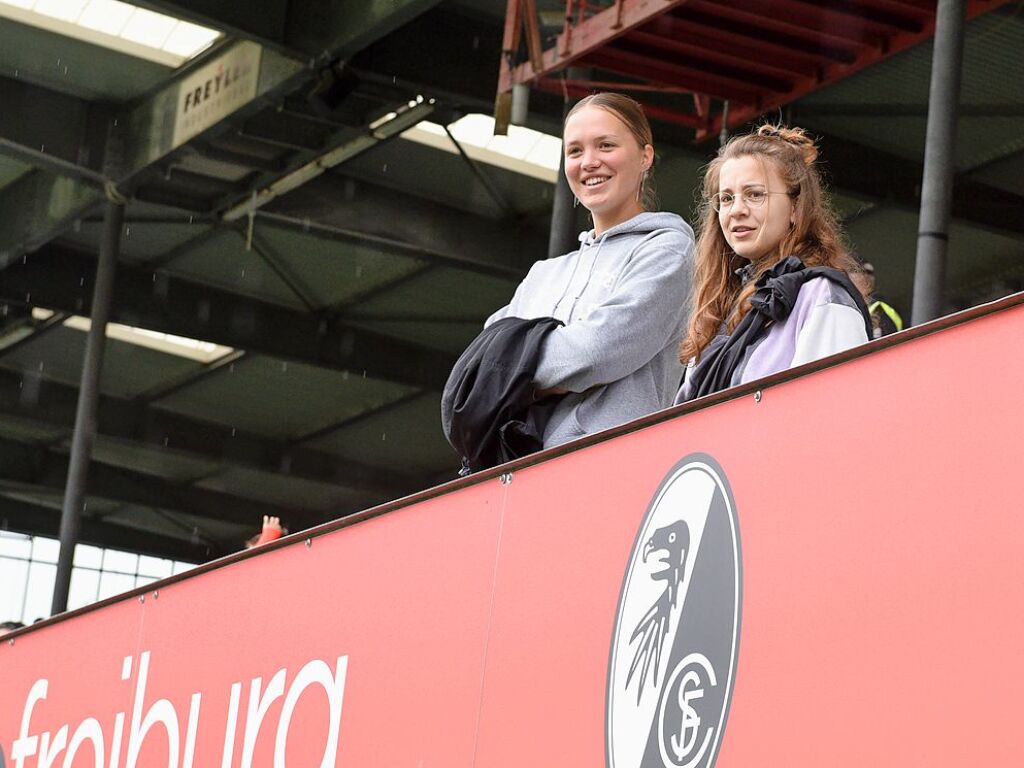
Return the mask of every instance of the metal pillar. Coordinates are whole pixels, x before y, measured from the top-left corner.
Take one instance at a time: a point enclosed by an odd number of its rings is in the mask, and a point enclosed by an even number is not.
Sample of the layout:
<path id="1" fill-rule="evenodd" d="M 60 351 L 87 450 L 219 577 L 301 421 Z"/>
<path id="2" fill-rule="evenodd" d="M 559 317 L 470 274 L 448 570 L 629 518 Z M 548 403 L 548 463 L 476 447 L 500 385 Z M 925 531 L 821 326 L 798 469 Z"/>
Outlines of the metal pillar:
<path id="1" fill-rule="evenodd" d="M 91 325 L 88 333 L 74 428 L 60 527 L 60 547 L 51 610 L 51 616 L 66 610 L 70 584 L 74 552 L 78 539 L 88 471 L 96 429 L 96 416 L 99 392 L 99 384 L 114 282 L 124 216 L 124 204 L 109 200 L 106 210 L 103 233 L 92 300 Z"/>
<path id="2" fill-rule="evenodd" d="M 574 196 L 565 177 L 565 160 L 563 151 L 558 174 L 552 206 L 552 215 L 549 239 L 548 257 L 552 258 L 576 250 L 579 246 L 579 227 Z M 567 79 L 590 79 L 590 69 L 571 67 L 566 73 Z M 563 109 L 563 122 L 571 106 L 567 92 L 563 91 L 564 100 Z"/>
<path id="3" fill-rule="evenodd" d="M 525 126 L 527 119 L 529 107 L 530 86 L 525 84 L 515 84 L 512 89 L 512 98 L 511 117 L 510 124 L 518 126 Z"/>
<path id="4" fill-rule="evenodd" d="M 578 234 L 576 212 L 574 205 L 574 196 L 565 177 L 565 160 L 563 152 L 553 198 L 551 228 L 549 238 L 548 258 L 552 258 L 575 250 L 578 246 Z"/>
<path id="5" fill-rule="evenodd" d="M 945 277 L 954 170 L 957 113 L 960 87 L 966 13 L 966 0 L 938 0 L 928 115 L 912 311 L 912 324 L 921 324 L 939 316 L 943 313 Z"/>

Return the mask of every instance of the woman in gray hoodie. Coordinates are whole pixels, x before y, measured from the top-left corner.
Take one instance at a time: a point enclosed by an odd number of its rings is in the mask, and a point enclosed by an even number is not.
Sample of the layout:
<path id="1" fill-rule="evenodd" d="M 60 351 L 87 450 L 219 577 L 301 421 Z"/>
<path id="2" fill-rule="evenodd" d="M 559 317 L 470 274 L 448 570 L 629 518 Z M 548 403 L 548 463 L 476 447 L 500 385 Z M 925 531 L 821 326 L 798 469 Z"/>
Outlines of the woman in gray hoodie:
<path id="1" fill-rule="evenodd" d="M 563 132 L 566 178 L 576 198 L 592 215 L 594 228 L 580 235 L 580 248 L 566 255 L 535 263 L 509 304 L 490 317 L 486 326 L 504 317 L 535 318 L 552 316 L 565 323 L 546 337 L 534 381 L 538 394 L 565 393 L 548 420 L 544 433 L 545 449 L 620 424 L 671 405 L 683 371 L 676 354 L 688 319 L 694 237 L 691 228 L 676 214 L 647 210 L 653 206 L 648 178 L 655 157 L 651 128 L 639 104 L 624 95 L 602 92 L 579 101 L 566 116 Z"/>

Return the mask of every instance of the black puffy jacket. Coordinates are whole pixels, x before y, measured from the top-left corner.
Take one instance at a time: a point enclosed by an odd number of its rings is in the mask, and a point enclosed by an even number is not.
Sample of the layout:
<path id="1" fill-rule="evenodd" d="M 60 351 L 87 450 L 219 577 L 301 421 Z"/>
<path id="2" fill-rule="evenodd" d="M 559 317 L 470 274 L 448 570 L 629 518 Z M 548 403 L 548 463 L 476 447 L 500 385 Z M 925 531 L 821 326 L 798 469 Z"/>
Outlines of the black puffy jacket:
<path id="1" fill-rule="evenodd" d="M 447 381 L 441 400 L 441 417 L 443 430 L 448 441 L 463 458 L 464 472 L 482 470 L 536 451 L 543 447 L 543 432 L 548 412 L 559 396 L 536 400 L 533 382 L 542 344 L 548 333 L 563 323 L 548 317 L 527 320 L 510 317 L 499 320 L 483 330 L 458 359 Z"/>

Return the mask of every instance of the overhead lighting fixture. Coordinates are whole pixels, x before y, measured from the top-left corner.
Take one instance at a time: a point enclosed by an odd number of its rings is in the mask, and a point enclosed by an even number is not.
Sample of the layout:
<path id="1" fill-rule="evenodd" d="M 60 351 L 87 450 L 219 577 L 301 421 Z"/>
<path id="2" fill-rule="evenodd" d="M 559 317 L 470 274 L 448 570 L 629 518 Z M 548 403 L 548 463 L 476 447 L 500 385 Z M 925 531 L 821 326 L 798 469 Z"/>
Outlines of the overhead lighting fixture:
<path id="1" fill-rule="evenodd" d="M 235 351 L 233 348 L 198 340 L 115 323 L 108 323 L 106 329 L 107 338 L 124 342 L 189 359 L 205 364 L 209 364 Z M 64 321 L 63 326 L 84 332 L 88 332 L 91 326 L 90 318 L 74 315 Z M 54 315 L 52 311 L 36 307 L 31 311 L 34 320 L 43 321 Z"/>
<path id="2" fill-rule="evenodd" d="M 0 0 L 0 17 L 9 19 L 175 68 L 202 52 L 222 36 L 218 31 L 116 0 Z"/>
<path id="3" fill-rule="evenodd" d="M 482 114 L 469 114 L 450 124 L 448 128 L 471 159 L 552 183 L 557 181 L 561 158 L 561 140 L 557 137 L 521 126 L 510 126 L 508 136 L 494 136 L 494 117 Z M 402 138 L 452 153 L 459 153 L 442 126 L 426 120 L 400 134 Z"/>

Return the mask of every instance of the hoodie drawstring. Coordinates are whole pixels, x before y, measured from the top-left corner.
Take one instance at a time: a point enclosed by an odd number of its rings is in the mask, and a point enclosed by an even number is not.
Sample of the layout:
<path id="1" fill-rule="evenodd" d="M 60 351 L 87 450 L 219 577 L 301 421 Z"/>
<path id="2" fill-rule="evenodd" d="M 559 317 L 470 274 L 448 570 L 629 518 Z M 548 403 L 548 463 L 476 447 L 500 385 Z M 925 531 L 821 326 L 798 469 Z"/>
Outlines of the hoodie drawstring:
<path id="1" fill-rule="evenodd" d="M 594 249 L 593 257 L 587 277 L 579 291 L 574 297 L 565 322 L 568 326 L 571 321 L 576 305 L 592 279 L 601 247 L 604 244 L 607 232 L 595 240 L 588 243 L 590 232 L 582 232 L 579 237 L 581 245 L 580 250 L 580 257 L 584 255 L 584 250 Z M 558 308 L 569 292 L 573 284 L 581 259 L 576 259 L 570 278 L 562 294 L 552 309 L 551 315 L 555 317 Z"/>

